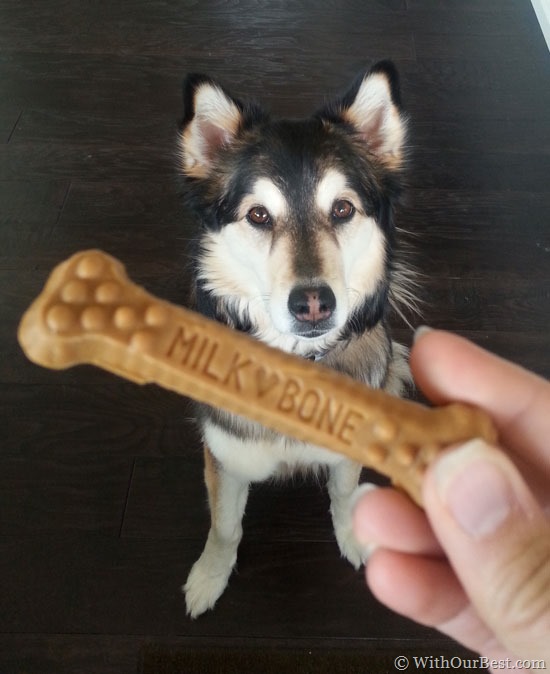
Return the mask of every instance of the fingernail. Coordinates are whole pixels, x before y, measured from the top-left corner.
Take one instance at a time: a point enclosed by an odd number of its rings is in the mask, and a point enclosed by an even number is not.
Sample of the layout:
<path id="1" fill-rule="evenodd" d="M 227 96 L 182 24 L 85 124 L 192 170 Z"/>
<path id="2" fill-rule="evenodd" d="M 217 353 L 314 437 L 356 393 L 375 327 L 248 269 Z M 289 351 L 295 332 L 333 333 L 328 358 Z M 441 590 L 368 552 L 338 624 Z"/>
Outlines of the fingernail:
<path id="1" fill-rule="evenodd" d="M 423 325 L 417 328 L 414 333 L 413 338 L 413 342 L 415 343 L 423 336 L 428 333 L 433 331 L 432 327 L 427 326 Z"/>
<path id="2" fill-rule="evenodd" d="M 474 440 L 443 456 L 437 463 L 435 469 L 435 477 L 438 494 L 457 523 L 467 535 L 475 539 L 485 538 L 496 532 L 506 521 L 517 503 L 508 472 L 498 452 L 480 440 Z"/>

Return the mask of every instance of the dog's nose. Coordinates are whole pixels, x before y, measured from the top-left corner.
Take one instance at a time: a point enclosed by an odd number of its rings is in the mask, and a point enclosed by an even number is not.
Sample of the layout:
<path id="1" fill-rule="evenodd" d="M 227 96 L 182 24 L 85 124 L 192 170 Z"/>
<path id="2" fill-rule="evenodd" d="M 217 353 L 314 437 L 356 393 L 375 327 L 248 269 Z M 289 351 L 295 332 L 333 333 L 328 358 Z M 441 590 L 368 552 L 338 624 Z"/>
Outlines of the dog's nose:
<path id="1" fill-rule="evenodd" d="M 297 320 L 302 322 L 317 323 L 323 320 L 330 318 L 336 306 L 336 299 L 334 294 L 330 287 L 325 285 L 317 287 L 309 287 L 299 286 L 293 289 L 289 295 L 288 304 L 289 311 Z"/>

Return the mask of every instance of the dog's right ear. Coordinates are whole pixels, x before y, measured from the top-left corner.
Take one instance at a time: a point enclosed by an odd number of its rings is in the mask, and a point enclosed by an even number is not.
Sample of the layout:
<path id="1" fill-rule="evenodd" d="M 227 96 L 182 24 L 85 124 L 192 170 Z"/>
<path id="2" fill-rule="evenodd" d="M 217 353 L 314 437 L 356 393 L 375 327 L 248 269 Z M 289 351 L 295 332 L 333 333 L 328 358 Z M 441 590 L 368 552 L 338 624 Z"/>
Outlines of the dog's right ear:
<path id="1" fill-rule="evenodd" d="M 342 98 L 325 107 L 319 114 L 323 118 L 338 123 L 344 122 L 353 128 L 371 153 L 389 168 L 398 169 L 402 166 L 406 133 L 406 118 L 401 109 L 398 72 L 391 61 L 380 61 L 368 71 L 360 76 Z"/>
<path id="2" fill-rule="evenodd" d="M 213 161 L 217 153 L 232 142 L 236 136 L 243 121 L 243 105 L 224 91 L 222 87 L 206 76 L 194 74 L 187 76 L 183 86 L 184 106 L 184 117 L 181 125 L 180 144 L 183 174 L 193 178 L 203 178 L 209 174 Z"/>

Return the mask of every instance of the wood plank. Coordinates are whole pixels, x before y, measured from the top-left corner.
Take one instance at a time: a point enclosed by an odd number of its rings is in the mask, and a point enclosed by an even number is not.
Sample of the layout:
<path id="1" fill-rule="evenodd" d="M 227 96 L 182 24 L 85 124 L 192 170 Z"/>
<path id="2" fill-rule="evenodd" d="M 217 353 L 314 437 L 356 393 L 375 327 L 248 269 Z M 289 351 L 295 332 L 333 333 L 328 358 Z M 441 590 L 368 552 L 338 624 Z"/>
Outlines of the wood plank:
<path id="1" fill-rule="evenodd" d="M 306 115 L 317 109 L 326 99 L 342 91 L 372 60 L 369 55 L 326 64 L 314 79 L 305 78 L 303 74 L 312 68 L 310 63 L 296 59 L 292 73 L 282 66 L 265 72 L 262 82 L 253 76 L 254 64 L 241 59 L 237 70 L 226 61 L 182 60 L 160 55 L 115 57 L 104 55 L 50 55 L 22 53 L 0 66 L 0 75 L 4 81 L 5 95 L 25 107 L 12 140 L 23 143 L 30 141 L 49 143 L 53 141 L 92 146 L 121 143 L 159 146 L 169 153 L 173 147 L 176 122 L 181 114 L 181 83 L 186 73 L 197 69 L 218 78 L 239 96 L 260 99 L 277 114 Z M 466 61 L 459 58 L 427 58 L 416 60 L 391 54 L 401 71 L 405 105 L 414 120 L 456 119 L 466 114 L 475 133 L 475 119 L 527 120 L 533 119 L 545 120 L 550 95 L 545 84 L 550 73 L 550 60 L 511 61 L 504 70 L 498 67 L 499 60 L 491 59 Z M 133 86 L 121 98 L 117 93 L 126 88 L 129 81 Z"/>
<path id="2" fill-rule="evenodd" d="M 438 257 L 448 258 L 449 246 L 458 241 L 469 241 L 472 249 L 477 240 L 486 240 L 485 246 L 499 246 L 502 242 L 509 250 L 509 242 L 521 244 L 523 250 L 518 250 L 520 257 L 525 250 L 547 253 L 548 235 L 547 214 L 550 210 L 550 192 L 516 191 L 473 191 L 446 189 L 410 189 L 405 196 L 405 204 L 398 210 L 397 224 L 412 235 L 411 245 L 421 250 L 436 236 L 443 247 Z M 519 266 L 515 257 L 507 256 L 514 266 Z M 531 263 L 529 258 L 525 263 L 527 272 Z"/>
<path id="3" fill-rule="evenodd" d="M 504 240 L 496 253 L 494 240 L 480 231 L 470 239 L 460 238 L 453 240 L 451 236 L 442 236 L 425 233 L 421 230 L 416 230 L 419 239 L 416 259 L 421 272 L 429 278 L 420 279 L 421 287 L 425 288 L 427 293 L 434 291 L 448 280 L 463 281 L 467 284 L 480 281 L 480 293 L 491 292 L 494 285 L 502 284 L 509 287 L 516 284 L 523 284 L 523 288 L 534 290 L 539 283 L 542 289 L 550 280 L 548 244 L 550 245 L 548 233 L 527 241 L 519 236 L 515 239 Z"/>
<path id="4" fill-rule="evenodd" d="M 430 325 L 451 330 L 464 330 L 489 332 L 501 330 L 508 332 L 513 324 L 512 331 L 534 330 L 548 333 L 550 326 L 550 314 L 548 310 L 550 299 L 550 284 L 534 284 L 517 279 L 509 286 L 496 277 L 493 281 L 467 278 L 463 275 L 458 278 L 450 278 L 430 290 L 430 303 L 424 308 L 423 319 Z M 548 370 L 549 356 L 541 355 L 541 367 Z"/>
<path id="5" fill-rule="evenodd" d="M 6 245 L 4 255 L 0 254 L 0 277 L 9 280 L 11 274 L 18 274 L 22 259 L 27 255 L 35 255 L 32 269 L 28 269 L 29 278 L 22 278 L 20 287 L 5 286 L 6 310 L 12 302 L 22 301 L 20 308 L 24 308 L 42 288 L 49 274 L 57 264 L 79 250 L 102 247 L 108 252 L 119 258 L 126 265 L 129 275 L 137 282 L 166 299 L 182 303 L 187 302 L 190 256 L 190 234 L 183 221 L 178 222 L 140 227 L 139 222 L 109 228 L 108 223 L 99 226 L 90 221 L 87 226 L 72 227 L 69 221 L 58 227 L 21 226 L 19 231 L 14 228 L 0 229 L 0 241 Z M 17 295 L 21 295 L 21 300 L 17 300 Z"/>
<path id="6" fill-rule="evenodd" d="M 24 108 L 19 127 L 14 135 L 14 141 L 28 125 L 39 127 L 41 122 L 48 125 L 48 112 L 55 111 L 59 118 L 53 121 L 70 136 L 72 125 L 77 122 L 82 141 L 92 143 L 95 135 L 93 123 L 86 125 L 86 116 L 94 115 L 109 128 L 123 128 L 125 124 L 138 123 L 145 132 L 152 127 L 154 120 L 161 129 L 167 113 L 180 102 L 180 85 L 186 71 L 182 62 L 167 56 L 123 56 L 21 52 L 16 52 L 0 61 L 0 75 L 3 81 L 2 90 L 12 106 L 18 104 Z M 164 116 L 149 116 L 152 110 L 164 110 Z M 178 116 L 173 116 L 169 121 L 174 123 Z"/>
<path id="7" fill-rule="evenodd" d="M 222 82 L 240 98 L 257 98 L 278 114 L 303 115 L 310 114 L 324 103 L 327 97 L 336 95 L 349 85 L 356 75 L 376 59 L 389 56 L 385 50 L 370 53 L 358 48 L 359 59 L 354 54 L 342 61 L 327 62 L 312 81 L 303 74 L 327 59 L 318 54 L 314 63 L 308 51 L 300 51 L 293 55 L 293 68 L 291 73 L 276 53 L 265 65 L 264 79 L 260 80 L 254 74 L 258 56 L 239 51 L 239 69 L 234 69 L 235 57 L 228 58 L 215 52 L 208 59 L 190 54 L 185 59 L 159 54 L 117 56 L 101 54 L 51 54 L 18 52 L 0 64 L 0 75 L 6 96 L 23 107 L 24 111 L 13 138 L 19 142 L 42 140 L 47 143 L 60 138 L 79 144 L 96 145 L 105 141 L 171 145 L 177 120 L 181 117 L 181 84 L 186 74 L 193 71 L 205 72 Z M 410 52 L 400 58 L 408 64 L 414 56 Z M 392 58 L 399 60 L 399 53 L 392 50 Z M 120 91 L 126 92 L 122 98 L 118 95 Z M 387 40 L 387 34 L 377 39 Z"/>
<path id="8" fill-rule="evenodd" d="M 40 433 L 40 441 L 45 454 L 44 458 L 29 458 L 28 454 L 38 454 L 36 436 L 27 440 L 23 434 L 19 436 L 21 444 L 20 453 L 28 455 L 17 458 L 0 457 L 0 536 L 30 535 L 37 536 L 71 532 L 84 532 L 117 536 L 122 524 L 128 486 L 132 472 L 133 460 L 116 453 L 101 453 L 101 444 L 97 445 L 96 451 L 85 452 L 77 439 L 73 444 L 74 454 L 70 453 L 62 423 L 56 428 L 54 424 L 49 425 L 50 431 L 44 429 L 47 439 L 42 437 L 43 433 L 36 428 L 40 423 L 35 417 L 32 421 L 36 434 Z M 15 430 L 12 425 L 7 424 L 11 431 Z"/>
<path id="9" fill-rule="evenodd" d="M 450 152 L 443 149 L 437 150 L 418 148 L 415 151 L 411 175 L 411 186 L 420 189 L 433 188 L 437 189 L 495 191 L 520 191 L 543 192 L 547 191 L 550 172 L 550 155 L 536 154 L 516 154 L 457 152 Z"/>
<path id="10" fill-rule="evenodd" d="M 415 35 L 425 33 L 436 33 L 448 35 L 457 34 L 463 36 L 473 35 L 494 36 L 501 36 L 506 35 L 516 37 L 528 33 L 532 35 L 538 35 L 535 30 L 537 26 L 532 22 L 532 11 L 528 5 L 510 0 L 496 4 L 491 0 L 485 3 L 478 0 L 461 2 L 456 0 L 437 2 L 437 0 L 410 0 L 406 13 L 398 13 L 399 18 L 404 20 Z"/>
<path id="11" fill-rule="evenodd" d="M 177 121 L 180 112 L 179 81 L 183 76 L 176 75 L 166 90 L 170 95 L 170 102 L 161 111 L 161 105 L 158 101 L 150 115 L 143 114 L 137 115 L 130 105 L 92 103 L 90 106 L 80 102 L 69 109 L 62 104 L 47 99 L 33 100 L 33 107 L 24 111 L 12 136 L 12 143 L 47 142 L 86 144 L 92 148 L 110 143 L 126 142 L 164 147 L 168 155 L 175 144 Z M 95 90 L 100 96 L 102 92 L 101 86 L 96 84 Z"/>
<path id="12" fill-rule="evenodd" d="M 0 230 L 5 231 L 23 224 L 41 225 L 47 228 L 55 224 L 59 219 L 67 194 L 69 186 L 69 181 L 49 181 L 39 182 L 6 180 L 8 181 L 0 181 L 0 201 L 2 205 L 0 212 Z"/>
<path id="13" fill-rule="evenodd" d="M 515 9 L 519 12 L 524 12 L 527 3 L 522 3 L 518 4 L 516 0 L 406 0 L 408 9 L 416 9 L 431 10 L 444 9 L 448 10 L 465 9 L 468 11 L 482 11 L 491 10 L 496 13 L 503 9 Z"/>
<path id="14" fill-rule="evenodd" d="M 503 69 L 500 61 L 487 59 L 464 60 L 449 55 L 439 58 L 419 58 L 416 63 L 403 62 L 401 72 L 404 105 L 411 117 L 413 125 L 431 123 L 435 128 L 440 123 L 455 123 L 462 139 L 467 143 L 471 133 L 474 138 L 493 120 L 498 122 L 492 134 L 501 131 L 504 148 L 510 142 L 505 136 L 515 132 L 522 136 L 542 136 L 543 147 L 548 137 L 545 111 L 550 103 L 550 94 L 545 84 L 550 76 L 550 58 L 532 60 L 526 65 L 521 61 L 512 61 Z M 536 152 L 543 148 L 536 148 Z"/>
<path id="15" fill-rule="evenodd" d="M 93 468 L 94 457 L 124 459 L 141 455 L 159 456 L 166 452 L 183 451 L 194 443 L 198 447 L 200 460 L 200 445 L 190 427 L 189 418 L 192 414 L 187 399 L 151 386 L 141 387 L 93 368 L 79 368 L 60 373 L 34 368 L 31 374 L 48 373 L 44 382 L 28 385 L 0 384 L 0 397 L 6 430 L 2 455 L 3 459 L 52 460 L 54 471 L 58 462 L 60 474 L 65 470 L 63 460 L 67 460 L 65 475 L 70 476 L 71 466 L 77 467 L 79 460 Z M 129 480 L 128 467 L 121 464 Z"/>
<path id="16" fill-rule="evenodd" d="M 157 231 L 159 236 L 172 234 L 180 240 L 180 245 L 185 244 L 184 237 L 190 235 L 191 220 L 190 213 L 184 210 L 183 202 L 180 196 L 176 173 L 176 163 L 174 159 L 174 174 L 171 180 L 154 179 L 126 182 L 73 182 L 59 224 L 60 229 L 84 228 L 91 227 L 104 229 L 131 228 L 147 231 Z M 140 235 L 140 231 L 136 231 L 136 236 Z"/>
<path id="17" fill-rule="evenodd" d="M 120 181 L 120 176 L 124 174 L 126 180 L 145 180 L 152 175 L 167 182 L 175 179 L 175 161 L 161 149 L 153 147 L 118 145 L 101 146 L 95 149 L 88 146 L 65 146 L 39 143 L 34 145 L 28 144 L 11 144 L 0 147 L 0 180 L 26 179 L 34 181 L 51 180 L 66 180 L 72 177 L 84 182 L 97 181 Z M 411 186 L 417 188 L 437 188 L 444 189 L 524 191 L 543 192 L 547 190 L 547 179 L 550 169 L 550 155 L 534 153 L 518 154 L 459 152 L 422 148 L 416 148 L 414 159 L 414 169 L 411 173 Z"/>
<path id="18" fill-rule="evenodd" d="M 321 643 L 314 637 L 280 639 L 219 636 L 215 639 L 198 636 L 136 636 L 61 634 L 0 634 L 0 671 L 10 674 L 93 674 L 133 674 L 151 671 L 160 674 L 160 667 L 169 666 L 180 654 L 203 653 L 205 666 L 216 665 L 216 660 L 227 653 L 249 654 L 250 659 L 257 662 L 253 656 L 266 657 L 269 653 L 282 654 L 290 650 L 320 653 L 329 652 L 333 655 L 340 653 L 352 653 L 363 657 L 364 667 L 368 666 L 370 656 L 386 655 L 390 659 L 416 648 L 421 656 L 430 653 L 444 654 L 448 657 L 466 655 L 465 651 L 449 639 L 439 635 L 432 635 L 424 641 L 416 640 L 412 643 L 407 639 L 373 639 L 366 636 L 356 639 L 323 639 Z"/>
<path id="19" fill-rule="evenodd" d="M 514 40 L 510 40 L 508 36 L 492 35 L 462 35 L 454 33 L 442 35 L 435 32 L 424 32 L 415 34 L 415 50 L 418 58 L 445 58 L 488 61 L 494 60 L 503 63 L 527 59 L 543 60 L 548 58 L 548 51 L 541 32 L 537 39 L 530 39 L 525 33 L 519 32 Z"/>
<path id="20" fill-rule="evenodd" d="M 181 53 L 184 46 L 186 52 L 199 52 L 206 58 L 211 57 L 214 43 L 219 55 L 233 54 L 236 46 L 242 54 L 255 50 L 257 57 L 268 50 L 281 55 L 290 50 L 299 51 L 306 46 L 321 50 L 317 33 L 310 28 L 317 23 L 325 27 L 336 20 L 341 28 L 332 35 L 336 39 L 355 39 L 357 16 L 369 11 L 403 9 L 405 5 L 404 0 L 355 0 L 339 6 L 328 5 L 323 13 L 316 12 L 318 5 L 312 0 L 304 0 L 280 8 L 253 0 L 241 0 L 233 5 L 223 1 L 185 5 L 161 2 L 132 2 L 132 13 L 115 4 L 83 6 L 74 0 L 64 0 L 53 14 L 49 5 L 35 1 L 25 4 L 43 30 L 35 31 L 25 20 L 26 14 L 16 2 L 9 3 L 3 14 L 3 27 L 0 33 L 0 42 L 9 50 L 25 50 L 73 53 Z M 392 39 L 394 51 L 400 50 L 399 40 Z M 375 47 L 363 43 L 362 49 L 369 51 Z M 377 48 L 387 48 L 381 39 Z M 403 47 L 410 49 L 407 39 Z"/>
<path id="21" fill-rule="evenodd" d="M 0 104 L 0 143 L 8 143 L 15 129 L 22 112 L 19 107 L 9 102 L 1 101 Z"/>
<path id="22" fill-rule="evenodd" d="M 39 547 L 33 539 L 14 537 L 0 539 L 0 585 L 5 607 L 0 618 L 0 632 L 130 635 L 173 634 L 184 636 L 275 638 L 284 639 L 312 635 L 316 638 L 373 639 L 396 639 L 427 640 L 435 636 L 434 631 L 414 624 L 379 605 L 366 588 L 363 576 L 340 558 L 336 545 L 327 543 L 287 543 L 242 541 L 237 570 L 216 609 L 195 622 L 187 618 L 180 588 L 191 565 L 199 554 L 202 543 L 179 539 L 113 539 L 102 537 L 66 536 L 62 538 L 41 538 Z"/>
<path id="23" fill-rule="evenodd" d="M 124 636 L 64 634 L 0 634 L 0 671 L 11 674 L 135 674 L 145 640 L 141 637 Z"/>
<path id="24" fill-rule="evenodd" d="M 131 180 L 141 175 L 144 180 L 149 176 L 163 177 L 168 181 L 174 177 L 174 164 L 172 156 L 163 148 L 141 145 L 112 144 L 95 147 L 88 145 L 64 145 L 57 143 L 11 143 L 0 147 L 0 180 L 23 180 L 38 181 L 80 179 L 97 180 L 119 180 L 122 174 L 125 180 Z"/>
<path id="25" fill-rule="evenodd" d="M 451 117 L 446 105 L 440 116 L 441 108 L 434 109 L 432 115 L 426 114 L 417 117 L 411 115 L 408 139 L 413 159 L 412 165 L 414 171 L 414 156 L 416 148 L 437 150 L 444 148 L 449 151 L 499 154 L 550 154 L 550 132 L 547 121 L 542 115 L 538 118 L 514 119 L 496 119 L 493 115 L 498 114 L 494 107 L 484 109 L 487 116 L 483 117 L 483 109 L 477 117 L 470 117 L 468 113 Z M 532 113 L 536 115 L 539 107 L 532 108 Z"/>

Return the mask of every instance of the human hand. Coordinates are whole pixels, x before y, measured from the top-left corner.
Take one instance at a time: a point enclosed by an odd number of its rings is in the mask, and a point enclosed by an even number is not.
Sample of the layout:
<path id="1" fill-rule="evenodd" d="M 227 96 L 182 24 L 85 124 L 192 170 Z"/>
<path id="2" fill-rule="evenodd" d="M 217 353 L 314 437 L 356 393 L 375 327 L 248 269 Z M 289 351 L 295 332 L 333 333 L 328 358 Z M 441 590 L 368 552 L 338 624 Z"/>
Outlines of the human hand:
<path id="1" fill-rule="evenodd" d="M 422 624 L 430 625 L 491 660 L 544 658 L 550 666 L 550 383 L 449 333 L 430 331 L 419 334 L 411 354 L 411 369 L 420 388 L 436 404 L 459 401 L 476 405 L 490 413 L 499 431 L 500 450 L 478 440 L 444 451 L 427 473 L 423 484 L 424 513 L 402 494 L 390 488 L 367 491 L 356 505 L 354 516 L 355 533 L 360 543 L 377 545 L 366 566 L 366 579 L 374 595 L 390 608 Z"/>

